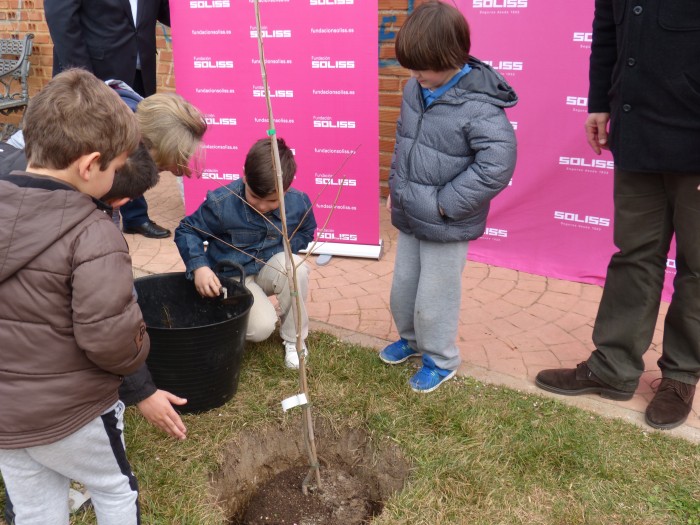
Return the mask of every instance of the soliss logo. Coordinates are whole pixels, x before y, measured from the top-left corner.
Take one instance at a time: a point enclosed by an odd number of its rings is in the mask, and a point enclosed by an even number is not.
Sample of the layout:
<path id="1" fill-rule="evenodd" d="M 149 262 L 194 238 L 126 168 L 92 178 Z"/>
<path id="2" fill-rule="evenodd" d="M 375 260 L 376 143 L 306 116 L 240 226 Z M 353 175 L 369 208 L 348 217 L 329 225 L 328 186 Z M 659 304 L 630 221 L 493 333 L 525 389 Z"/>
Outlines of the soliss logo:
<path id="1" fill-rule="evenodd" d="M 312 60 L 312 68 L 319 69 L 355 69 L 355 61 L 341 60 L 333 61 L 329 60 Z"/>
<path id="2" fill-rule="evenodd" d="M 293 98 L 294 94 L 293 90 L 275 90 L 270 92 L 270 98 Z M 265 89 L 253 89 L 253 97 L 265 97 Z"/>
<path id="3" fill-rule="evenodd" d="M 342 121 L 320 120 L 315 120 L 313 124 L 315 128 L 328 128 L 349 129 L 353 129 L 357 126 L 355 121 Z"/>
<path id="4" fill-rule="evenodd" d="M 236 118 L 229 118 L 221 117 L 223 118 L 209 117 L 205 117 L 205 120 L 208 125 L 221 125 L 234 126 L 238 124 Z"/>
<path id="5" fill-rule="evenodd" d="M 528 0 L 473 0 L 473 7 L 476 8 L 527 8 L 528 4 Z"/>
<path id="6" fill-rule="evenodd" d="M 191 9 L 198 9 L 225 8 L 229 8 L 230 4 L 229 0 L 198 0 L 196 1 L 190 1 L 189 5 Z"/>
<path id="7" fill-rule="evenodd" d="M 194 68 L 211 69 L 230 69 L 234 68 L 234 61 L 226 61 L 218 60 L 220 61 L 202 60 L 194 60 Z"/>
<path id="8" fill-rule="evenodd" d="M 501 71 L 523 71 L 523 61 L 499 61 L 497 62 L 484 60 L 484 64 L 485 63 L 489 65 L 495 69 Z"/>
<path id="9" fill-rule="evenodd" d="M 567 157 L 559 157 L 559 165 L 569 166 L 593 168 L 601 168 L 610 170 L 614 170 L 614 161 L 610 160 L 595 159 L 591 160 L 587 160 L 583 158 Z"/>
<path id="10" fill-rule="evenodd" d="M 554 218 L 558 220 L 562 220 L 571 222 L 602 226 L 606 227 L 610 226 L 610 219 L 586 215 L 582 217 L 577 213 L 566 212 L 558 211 L 554 211 Z"/>
<path id="11" fill-rule="evenodd" d="M 508 237 L 508 232 L 507 230 L 492 228 L 486 228 L 484 234 L 484 235 L 489 236 L 501 237 L 506 238 Z"/>
<path id="12" fill-rule="evenodd" d="M 335 179 L 328 177 L 315 177 L 315 185 L 334 186 L 338 186 L 357 187 L 357 180 L 353 179 Z"/>
<path id="13" fill-rule="evenodd" d="M 321 240 L 336 240 L 353 241 L 357 241 L 357 235 L 353 234 L 349 234 L 339 233 L 338 234 L 331 232 L 322 232 L 317 236 Z"/>
<path id="14" fill-rule="evenodd" d="M 270 31 L 263 29 L 260 33 L 263 38 L 291 38 L 292 34 L 291 30 L 274 30 Z M 258 38 L 258 30 L 250 30 L 250 38 Z"/>
<path id="15" fill-rule="evenodd" d="M 566 104 L 569 105 L 583 107 L 587 107 L 588 103 L 588 98 L 586 97 L 567 96 L 566 99 Z"/>

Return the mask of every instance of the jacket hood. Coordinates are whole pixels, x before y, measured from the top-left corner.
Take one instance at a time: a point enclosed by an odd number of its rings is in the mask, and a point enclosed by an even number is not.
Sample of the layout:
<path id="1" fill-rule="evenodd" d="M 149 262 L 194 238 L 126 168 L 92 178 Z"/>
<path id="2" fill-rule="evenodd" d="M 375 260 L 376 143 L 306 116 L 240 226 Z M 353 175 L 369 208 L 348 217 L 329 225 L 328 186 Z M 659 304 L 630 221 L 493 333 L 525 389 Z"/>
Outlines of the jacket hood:
<path id="1" fill-rule="evenodd" d="M 0 260 L 0 282 L 7 280 L 19 270 L 26 266 L 41 253 L 94 212 L 97 206 L 91 197 L 78 191 L 68 184 L 53 178 L 24 172 L 14 171 L 10 175 L 0 178 Z"/>
<path id="2" fill-rule="evenodd" d="M 498 107 L 507 108 L 517 105 L 518 99 L 517 94 L 504 78 L 490 66 L 471 56 L 468 63 L 472 70 L 466 75 L 451 89 L 441 97 L 442 101 L 458 103 L 466 99 L 483 101 Z"/>
<path id="3" fill-rule="evenodd" d="M 104 82 L 109 86 L 114 89 L 123 101 L 128 105 L 131 110 L 135 112 L 139 103 L 144 99 L 128 85 L 124 81 L 111 79 Z"/>

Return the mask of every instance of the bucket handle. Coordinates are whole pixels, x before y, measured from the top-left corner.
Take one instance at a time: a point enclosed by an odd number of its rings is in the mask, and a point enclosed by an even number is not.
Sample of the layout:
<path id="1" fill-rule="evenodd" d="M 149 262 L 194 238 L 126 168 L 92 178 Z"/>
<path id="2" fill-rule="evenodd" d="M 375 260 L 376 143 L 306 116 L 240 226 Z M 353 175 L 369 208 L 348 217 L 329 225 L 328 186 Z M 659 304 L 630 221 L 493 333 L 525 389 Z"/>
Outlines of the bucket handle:
<path id="1" fill-rule="evenodd" d="M 224 267 L 230 267 L 238 271 L 240 275 L 240 279 L 239 283 L 245 287 L 245 271 L 241 265 L 235 262 L 228 260 L 223 260 L 218 262 L 215 266 L 213 271 L 217 274 L 221 272 Z"/>

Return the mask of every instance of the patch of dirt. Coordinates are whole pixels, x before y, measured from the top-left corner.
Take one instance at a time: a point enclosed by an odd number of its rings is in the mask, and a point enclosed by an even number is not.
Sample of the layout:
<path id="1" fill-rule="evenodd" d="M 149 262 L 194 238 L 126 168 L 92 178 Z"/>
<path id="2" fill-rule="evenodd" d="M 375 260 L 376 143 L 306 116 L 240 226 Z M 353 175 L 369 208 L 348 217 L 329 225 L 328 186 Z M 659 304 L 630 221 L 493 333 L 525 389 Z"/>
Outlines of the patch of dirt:
<path id="1" fill-rule="evenodd" d="M 354 428 L 337 428 L 322 420 L 316 420 L 315 425 L 316 445 L 320 462 L 321 490 L 315 488 L 315 476 L 310 479 L 308 496 L 302 493 L 301 485 L 308 471 L 306 450 L 299 427 L 268 427 L 255 431 L 245 431 L 225 449 L 222 467 L 214 477 L 213 486 L 220 505 L 226 510 L 232 525 L 358 525 L 367 523 L 382 510 L 384 501 L 392 494 L 402 489 L 409 473 L 410 465 L 396 445 L 388 441 L 375 439 L 363 430 Z"/>
<path id="2" fill-rule="evenodd" d="M 369 497 L 369 489 L 360 480 L 343 470 L 331 467 L 323 468 L 322 489 L 310 491 L 306 497 L 301 491 L 302 482 L 309 471 L 308 467 L 302 466 L 283 471 L 261 487 L 251 499 L 241 523 L 246 525 L 360 525 L 367 522 L 372 516 L 372 507 Z"/>

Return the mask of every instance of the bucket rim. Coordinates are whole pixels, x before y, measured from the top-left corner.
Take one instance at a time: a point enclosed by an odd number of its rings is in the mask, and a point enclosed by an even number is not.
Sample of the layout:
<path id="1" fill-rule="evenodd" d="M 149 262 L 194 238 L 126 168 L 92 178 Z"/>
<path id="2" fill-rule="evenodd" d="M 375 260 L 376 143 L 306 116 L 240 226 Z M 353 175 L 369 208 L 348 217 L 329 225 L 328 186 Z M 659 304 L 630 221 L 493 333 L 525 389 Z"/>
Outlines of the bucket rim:
<path id="1" fill-rule="evenodd" d="M 250 302 L 244 310 L 233 318 L 194 327 L 176 327 L 154 326 L 146 323 L 147 330 L 155 330 L 171 332 L 176 331 L 198 331 L 215 327 L 234 321 L 238 321 L 242 318 L 247 318 L 253 305 L 253 296 L 249 289 L 242 283 L 231 277 L 225 277 L 219 276 L 219 278 L 234 282 L 232 284 L 243 291 L 242 297 Z M 134 283 L 151 280 L 155 278 L 167 276 L 168 277 L 181 277 L 188 281 L 186 277 L 186 272 L 165 272 L 163 273 L 145 275 L 140 277 L 134 278 Z"/>

